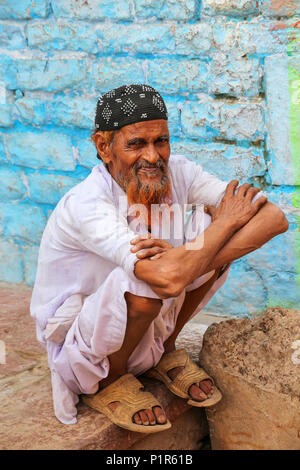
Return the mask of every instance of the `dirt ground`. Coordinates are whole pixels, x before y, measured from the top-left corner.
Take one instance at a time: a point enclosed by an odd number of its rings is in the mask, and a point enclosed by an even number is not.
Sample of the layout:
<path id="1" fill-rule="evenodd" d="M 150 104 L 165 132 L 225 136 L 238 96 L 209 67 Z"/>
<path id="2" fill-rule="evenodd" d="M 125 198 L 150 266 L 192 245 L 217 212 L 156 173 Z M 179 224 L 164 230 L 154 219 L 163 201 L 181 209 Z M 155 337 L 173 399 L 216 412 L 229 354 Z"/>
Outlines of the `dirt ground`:
<path id="1" fill-rule="evenodd" d="M 231 374 L 241 376 L 245 379 L 257 384 L 268 390 L 288 394 L 292 397 L 297 397 L 300 401 L 300 311 L 276 307 L 267 309 L 261 316 L 253 320 L 249 319 L 232 319 L 216 324 L 212 324 L 207 330 L 204 337 L 203 345 L 205 345 L 206 353 L 210 355 Z"/>

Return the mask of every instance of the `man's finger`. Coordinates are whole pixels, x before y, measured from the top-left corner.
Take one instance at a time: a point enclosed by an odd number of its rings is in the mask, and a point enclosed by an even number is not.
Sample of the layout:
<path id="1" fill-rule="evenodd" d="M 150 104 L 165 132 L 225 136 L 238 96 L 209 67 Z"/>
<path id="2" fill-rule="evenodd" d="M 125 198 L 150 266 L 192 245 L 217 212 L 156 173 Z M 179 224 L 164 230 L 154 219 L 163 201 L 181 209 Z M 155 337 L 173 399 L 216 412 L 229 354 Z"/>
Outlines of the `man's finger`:
<path id="1" fill-rule="evenodd" d="M 136 252 L 142 249 L 157 246 L 161 247 L 165 249 L 169 249 L 173 246 L 168 242 L 164 240 L 157 238 L 150 238 L 145 240 L 141 240 L 135 244 L 135 246 L 131 248 L 131 252 Z"/>
<path id="2" fill-rule="evenodd" d="M 230 181 L 226 188 L 224 196 L 233 196 L 236 188 L 238 186 L 239 182 L 238 180 L 233 180 L 231 181 Z"/>
<path id="3" fill-rule="evenodd" d="M 252 205 L 255 211 L 258 212 L 258 211 L 268 200 L 268 198 L 264 196 L 260 197 L 252 204 Z"/>
<path id="4" fill-rule="evenodd" d="M 260 188 L 254 187 L 250 187 L 247 192 L 245 196 L 245 199 L 249 200 L 247 201 L 252 201 L 252 200 L 256 194 L 257 194 L 261 191 Z"/>
<path id="5" fill-rule="evenodd" d="M 144 240 L 141 240 L 136 243 L 134 247 L 131 248 L 131 252 L 136 252 L 140 250 L 145 248 L 149 248 L 155 246 L 160 246 L 158 242 L 157 244 L 157 240 L 153 239 L 148 239 Z"/>
<path id="6" fill-rule="evenodd" d="M 151 233 L 145 233 L 147 234 L 143 234 L 138 236 L 134 238 L 130 241 L 131 244 L 135 244 L 139 242 L 141 240 L 143 240 L 151 238 Z"/>
<path id="7" fill-rule="evenodd" d="M 206 207 L 205 205 L 204 212 L 209 214 L 209 215 L 213 216 L 216 210 L 216 208 L 212 206 L 207 205 Z"/>
<path id="8" fill-rule="evenodd" d="M 155 260 L 161 258 L 161 257 L 165 251 L 162 252 L 157 254 L 151 257 L 150 256 L 150 260 Z"/>
<path id="9" fill-rule="evenodd" d="M 145 258 L 156 255 L 156 254 L 161 253 L 165 251 L 163 248 L 159 247 L 154 247 L 152 248 L 144 249 L 135 254 L 139 258 Z"/>
<path id="10" fill-rule="evenodd" d="M 237 191 L 237 195 L 241 196 L 245 196 L 247 192 L 251 187 L 252 186 L 248 183 L 245 183 L 243 184 L 239 187 Z"/>

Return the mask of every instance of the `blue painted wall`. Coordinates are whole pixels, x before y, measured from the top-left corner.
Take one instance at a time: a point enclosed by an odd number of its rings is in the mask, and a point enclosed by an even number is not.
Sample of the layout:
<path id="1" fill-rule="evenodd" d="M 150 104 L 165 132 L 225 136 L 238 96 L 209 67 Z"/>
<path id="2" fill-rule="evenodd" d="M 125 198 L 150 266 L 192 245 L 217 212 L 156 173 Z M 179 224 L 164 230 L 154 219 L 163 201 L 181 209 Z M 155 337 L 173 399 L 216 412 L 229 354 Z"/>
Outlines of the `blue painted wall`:
<path id="1" fill-rule="evenodd" d="M 275 304 L 300 308 L 299 287 L 296 282 L 299 253 L 299 209 L 295 202 L 300 183 L 289 144 L 290 123 L 289 116 L 288 59 L 299 65 L 299 2 L 281 2 L 277 0 L 176 0 L 51 0 L 20 0 L 13 2 L 1 0 L 0 8 L 0 281 L 33 284 L 39 243 L 47 219 L 58 201 L 68 189 L 84 178 L 98 161 L 93 144 L 90 140 L 97 97 L 109 89 L 130 82 L 149 83 L 162 93 L 169 109 L 172 150 L 198 162 L 206 169 L 224 179 L 236 178 L 256 184 L 266 191 L 270 199 L 282 207 L 290 220 L 290 230 L 260 249 L 235 263 L 226 285 L 205 309 L 223 315 L 247 316 Z M 292 40 L 295 47 L 287 52 Z"/>

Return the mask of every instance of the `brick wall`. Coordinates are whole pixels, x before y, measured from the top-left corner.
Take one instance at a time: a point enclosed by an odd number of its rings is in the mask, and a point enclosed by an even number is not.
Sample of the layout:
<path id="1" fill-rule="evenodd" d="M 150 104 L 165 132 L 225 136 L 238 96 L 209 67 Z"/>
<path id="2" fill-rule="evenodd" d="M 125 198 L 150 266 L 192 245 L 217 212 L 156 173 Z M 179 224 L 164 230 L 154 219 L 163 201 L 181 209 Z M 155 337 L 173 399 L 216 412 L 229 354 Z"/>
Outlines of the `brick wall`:
<path id="1" fill-rule="evenodd" d="M 0 231 L 0 281 L 33 284 L 39 243 L 47 219 L 58 201 L 67 190 L 89 174 L 90 169 L 98 162 L 90 137 L 97 97 L 109 89 L 130 82 L 149 83 L 162 93 L 169 109 L 172 150 L 198 162 L 206 169 L 224 179 L 236 178 L 256 184 L 266 191 L 270 199 L 282 207 L 290 220 L 290 230 L 256 252 L 234 263 L 228 283 L 205 309 L 219 314 L 244 316 L 262 310 L 268 305 L 299 306 L 299 293 L 300 234 L 299 230 L 300 168 L 299 112 L 300 94 L 300 2 L 296 0 L 77 0 L 19 0 L 15 2 L 0 1 Z"/>

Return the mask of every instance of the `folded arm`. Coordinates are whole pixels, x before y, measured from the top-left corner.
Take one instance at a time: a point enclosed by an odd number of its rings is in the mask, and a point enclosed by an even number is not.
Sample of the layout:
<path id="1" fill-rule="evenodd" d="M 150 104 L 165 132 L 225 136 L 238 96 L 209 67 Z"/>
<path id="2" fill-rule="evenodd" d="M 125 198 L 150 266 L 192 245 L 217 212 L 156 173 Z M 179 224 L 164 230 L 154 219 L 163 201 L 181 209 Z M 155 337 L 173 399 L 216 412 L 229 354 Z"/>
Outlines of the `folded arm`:
<path id="1" fill-rule="evenodd" d="M 259 248 L 276 236 L 288 230 L 288 222 L 284 214 L 279 207 L 268 201 L 251 220 L 231 237 L 231 238 L 216 255 L 207 268 L 207 272 L 208 272 L 215 268 L 223 266 L 229 262 L 236 260 Z"/>
<path id="2" fill-rule="evenodd" d="M 198 277 L 218 267 L 222 266 L 251 252 L 258 248 L 275 236 L 286 231 L 288 227 L 288 223 L 282 211 L 276 206 L 263 197 L 258 199 L 252 205 L 251 200 L 257 191 L 243 184 L 235 194 L 235 189 L 238 182 L 233 181 L 228 185 L 224 198 L 214 214 L 212 224 L 204 231 L 204 242 L 201 249 L 193 250 L 187 249 L 186 245 L 168 250 L 158 259 L 145 259 L 137 262 L 135 266 L 135 273 L 136 277 L 148 283 L 155 292 L 163 298 L 176 296 L 183 290 L 185 286 L 194 281 Z"/>

